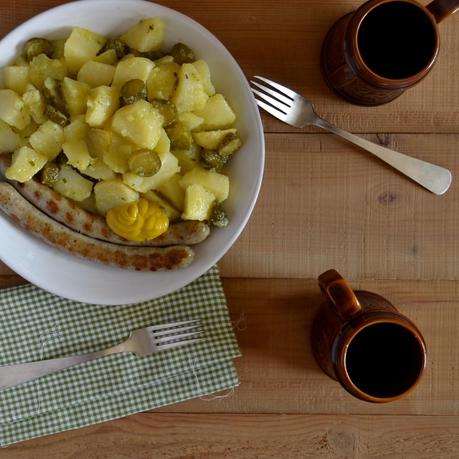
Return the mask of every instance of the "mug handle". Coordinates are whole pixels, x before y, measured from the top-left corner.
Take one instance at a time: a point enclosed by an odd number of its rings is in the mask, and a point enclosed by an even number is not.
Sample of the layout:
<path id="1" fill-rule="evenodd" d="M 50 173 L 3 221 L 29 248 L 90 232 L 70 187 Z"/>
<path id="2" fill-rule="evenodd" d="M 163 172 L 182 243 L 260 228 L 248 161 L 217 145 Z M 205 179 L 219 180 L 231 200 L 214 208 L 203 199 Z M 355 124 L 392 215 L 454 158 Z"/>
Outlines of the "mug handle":
<path id="1" fill-rule="evenodd" d="M 429 11 L 434 17 L 437 23 L 439 23 L 443 20 L 448 16 L 454 14 L 459 8 L 459 0 L 434 0 L 426 6 Z"/>
<path id="2" fill-rule="evenodd" d="M 322 291 L 328 298 L 334 306 L 335 311 L 342 319 L 346 321 L 356 314 L 360 312 L 362 308 L 352 289 L 342 276 L 335 270 L 332 269 L 320 275 L 318 279 L 319 285 Z"/>

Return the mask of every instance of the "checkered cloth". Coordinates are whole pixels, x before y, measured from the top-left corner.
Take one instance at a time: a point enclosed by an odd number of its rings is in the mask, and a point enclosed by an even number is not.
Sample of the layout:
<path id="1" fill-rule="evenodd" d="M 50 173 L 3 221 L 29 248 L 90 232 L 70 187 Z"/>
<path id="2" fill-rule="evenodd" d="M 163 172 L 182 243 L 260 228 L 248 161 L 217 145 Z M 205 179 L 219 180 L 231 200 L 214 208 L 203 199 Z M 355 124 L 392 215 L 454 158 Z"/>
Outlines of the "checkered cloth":
<path id="1" fill-rule="evenodd" d="M 205 332 L 205 340 L 200 343 L 163 351 L 143 357 L 138 357 L 132 354 L 116 354 L 70 368 L 0 392 L 0 446 L 40 436 L 94 424 L 165 405 L 227 389 L 239 385 L 232 359 L 240 355 L 230 320 L 217 268 L 215 266 L 206 274 L 181 290 L 161 298 L 138 304 L 122 306 L 100 306 L 78 303 L 55 296 L 29 284 L 0 291 L 0 366 L 92 352 L 112 346 L 126 339 L 131 330 L 151 325 L 195 319 L 201 319 Z"/>

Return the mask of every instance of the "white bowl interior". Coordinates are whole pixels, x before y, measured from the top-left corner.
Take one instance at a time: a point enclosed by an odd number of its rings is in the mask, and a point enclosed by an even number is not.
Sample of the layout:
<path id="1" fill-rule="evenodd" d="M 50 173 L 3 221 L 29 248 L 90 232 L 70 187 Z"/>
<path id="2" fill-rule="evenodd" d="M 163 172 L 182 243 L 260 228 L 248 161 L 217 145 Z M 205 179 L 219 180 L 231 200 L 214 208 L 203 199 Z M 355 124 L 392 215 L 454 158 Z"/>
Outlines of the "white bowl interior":
<path id="1" fill-rule="evenodd" d="M 232 245 L 246 224 L 255 203 L 261 183 L 264 163 L 264 137 L 259 113 L 246 80 L 239 66 L 226 49 L 211 33 L 194 21 L 178 12 L 152 3 L 136 0 L 86 0 L 63 5 L 36 16 L 15 29 L 0 42 L 0 68 L 10 63 L 19 53 L 24 42 L 33 36 L 57 38 L 67 35 L 73 26 L 82 26 L 106 35 L 119 35 L 143 17 L 161 17 L 166 23 L 165 46 L 181 41 L 187 43 L 199 56 L 208 62 L 216 89 L 227 97 L 238 118 L 237 125 L 243 141 L 243 146 L 233 159 L 228 170 L 230 178 L 230 196 L 225 205 L 231 220 L 227 228 L 214 230 L 208 240 L 195 247 L 196 255 L 194 262 L 188 267 L 177 271 L 153 273 L 138 272 L 109 267 L 72 256 L 48 246 L 10 222 L 6 217 L 0 214 L 0 258 L 15 271 L 34 284 L 57 295 L 88 303 L 101 304 L 123 304 L 143 301 L 167 294 L 191 282 L 212 267 Z"/>

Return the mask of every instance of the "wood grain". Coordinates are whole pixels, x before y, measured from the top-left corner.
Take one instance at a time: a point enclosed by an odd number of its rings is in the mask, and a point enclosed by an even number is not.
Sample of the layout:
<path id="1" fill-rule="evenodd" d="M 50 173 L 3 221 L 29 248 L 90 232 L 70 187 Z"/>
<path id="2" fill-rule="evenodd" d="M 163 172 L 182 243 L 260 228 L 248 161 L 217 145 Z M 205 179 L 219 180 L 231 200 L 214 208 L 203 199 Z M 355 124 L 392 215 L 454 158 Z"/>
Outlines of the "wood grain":
<path id="1" fill-rule="evenodd" d="M 49 459 L 74 459 L 101 458 L 120 459 L 130 458 L 147 459 L 174 458 L 179 459 L 230 458 L 239 459 L 258 458 L 289 459 L 324 458 L 357 459 L 394 458 L 398 457 L 408 459 L 455 458 L 459 449 L 459 425 L 456 417 L 444 416 L 401 416 L 289 415 L 241 415 L 159 414 L 145 413 L 109 423 L 31 441 L 26 444 L 12 447 L 2 453 L 2 459 L 35 459 L 40 456 Z"/>
<path id="2" fill-rule="evenodd" d="M 246 230 L 221 263 L 224 285 L 243 356 L 236 363 L 242 385 L 226 398 L 213 401 L 194 400 L 84 429 L 22 443 L 1 451 L 1 459 L 242 458 L 459 458 L 459 295 L 458 188 L 456 184 L 441 198 L 432 195 L 363 153 L 329 135 L 307 128 L 299 132 L 263 114 L 267 144 L 266 174 L 258 204 Z M 353 106 L 335 97 L 323 83 L 319 69 L 320 46 L 327 30 L 338 17 L 356 8 L 361 0 L 251 0 L 194 1 L 168 0 L 158 2 L 191 16 L 217 35 L 235 57 L 248 77 L 259 74 L 278 80 L 309 97 L 322 115 L 343 128 L 356 132 L 382 144 L 447 167 L 456 175 L 459 168 L 459 89 L 457 78 L 459 71 L 459 14 L 441 23 L 441 50 L 438 62 L 426 80 L 389 105 L 370 108 Z M 322 300 L 315 279 L 320 272 L 331 267 L 338 268 L 358 288 L 372 290 L 388 298 L 420 327 L 428 346 L 428 368 L 418 388 L 404 400 L 386 405 L 372 405 L 353 399 L 338 384 L 319 371 L 309 350 L 309 331 L 313 315 Z M 58 0 L 0 0 L 0 37 L 41 11 L 66 2 Z M 0 262 L 0 288 L 26 282 Z"/>
<path id="3" fill-rule="evenodd" d="M 457 90 L 459 35 L 457 31 L 459 16 L 452 17 L 441 24 L 441 53 L 434 69 L 420 84 L 389 105 L 369 108 L 353 106 L 333 95 L 322 80 L 319 69 L 320 47 L 326 32 L 339 17 L 355 9 L 361 2 L 357 0 L 292 0 L 280 2 L 272 0 L 260 1 L 231 0 L 188 2 L 181 0 L 170 0 L 157 2 L 187 14 L 204 25 L 224 43 L 240 64 L 247 76 L 263 75 L 283 83 L 310 98 L 324 117 L 346 129 L 358 132 L 458 132 L 459 122 L 459 94 Z M 0 37 L 25 20 L 41 11 L 66 2 L 55 0 L 1 0 Z M 295 130 L 265 115 L 265 128 L 269 132 L 290 132 Z"/>
<path id="4" fill-rule="evenodd" d="M 340 270 L 349 278 L 410 279 L 459 279 L 459 240 L 457 233 L 459 218 L 457 207 L 459 189 L 455 181 L 447 194 L 441 197 L 433 195 L 367 154 L 330 135 L 271 135 L 266 135 L 267 153 L 264 179 L 260 196 L 248 226 L 239 240 L 221 263 L 223 276 L 246 277 L 315 278 L 319 273 L 332 266 Z M 367 137 L 393 148 L 450 168 L 454 176 L 459 170 L 459 134 L 427 135 L 392 134 Z"/>
<path id="5" fill-rule="evenodd" d="M 309 332 L 314 313 L 323 299 L 315 280 L 275 279 L 224 279 L 224 286 L 243 357 L 235 361 L 242 384 L 228 398 L 211 401 L 195 400 L 162 408 L 163 412 L 208 412 L 243 413 L 352 414 L 459 415 L 459 355 L 455 350 L 459 348 L 459 336 L 456 329 L 459 319 L 458 296 L 459 284 L 454 281 L 387 281 L 367 280 L 354 282 L 352 287 L 373 291 L 384 296 L 418 325 L 425 338 L 428 349 L 428 362 L 425 374 L 416 390 L 406 398 L 394 403 L 378 405 L 366 403 L 355 399 L 319 370 L 310 351 Z M 0 277 L 0 286 L 4 278 Z"/>
<path id="6" fill-rule="evenodd" d="M 456 351 L 459 347 L 457 328 L 459 321 L 458 294 L 458 283 L 454 281 L 383 281 L 369 280 L 353 282 L 353 288 L 373 291 L 384 296 L 418 325 L 425 338 L 428 349 L 428 361 L 425 375 L 414 392 L 402 400 L 387 404 L 371 404 L 359 401 L 349 395 L 334 381 L 321 372 L 314 361 L 309 344 L 309 331 L 315 311 L 323 299 L 315 280 L 259 279 L 224 279 L 224 286 L 233 320 L 236 325 L 238 340 L 243 357 L 235 362 L 242 385 L 230 397 L 212 402 L 195 400 L 166 408 L 162 411 L 202 412 L 332 414 L 388 414 L 459 415 L 459 355 Z"/>
<path id="7" fill-rule="evenodd" d="M 253 214 L 245 231 L 220 264 L 222 275 L 227 277 L 284 278 L 314 278 L 321 272 L 333 266 L 351 279 L 371 278 L 386 279 L 459 279 L 459 240 L 457 236 L 459 188 L 455 182 L 445 196 L 439 197 L 428 192 L 376 159 L 329 134 L 267 134 L 266 139 L 266 165 L 262 189 Z M 448 167 L 455 175 L 459 169 L 459 134 L 387 134 L 365 136 L 374 141 L 425 160 Z M 12 272 L 0 263 L 0 274 Z"/>

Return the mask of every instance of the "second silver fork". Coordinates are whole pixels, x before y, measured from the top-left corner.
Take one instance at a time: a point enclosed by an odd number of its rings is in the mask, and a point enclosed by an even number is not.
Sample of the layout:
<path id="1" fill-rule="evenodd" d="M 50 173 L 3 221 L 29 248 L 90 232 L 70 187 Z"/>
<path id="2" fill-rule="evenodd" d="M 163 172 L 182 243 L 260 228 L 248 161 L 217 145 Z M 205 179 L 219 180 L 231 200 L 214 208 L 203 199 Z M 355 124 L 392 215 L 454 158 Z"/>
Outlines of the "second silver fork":
<path id="1" fill-rule="evenodd" d="M 185 345 L 197 343 L 203 340 L 200 320 L 192 320 L 152 326 L 134 330 L 126 340 L 115 346 L 100 351 L 79 355 L 5 366 L 0 367 L 0 390 L 14 386 L 60 370 L 116 353 L 127 352 L 134 353 L 140 356 L 147 355 L 152 353 Z"/>
<path id="2" fill-rule="evenodd" d="M 286 123 L 299 128 L 309 125 L 314 125 L 339 136 L 369 152 L 433 193 L 439 195 L 444 194 L 450 187 L 452 180 L 452 174 L 448 169 L 420 160 L 379 145 L 357 136 L 335 126 L 318 116 L 312 103 L 302 96 L 287 87 L 263 77 L 254 76 L 263 83 L 251 81 L 255 88 L 251 88 L 256 98 L 256 104 L 275 117 Z"/>

